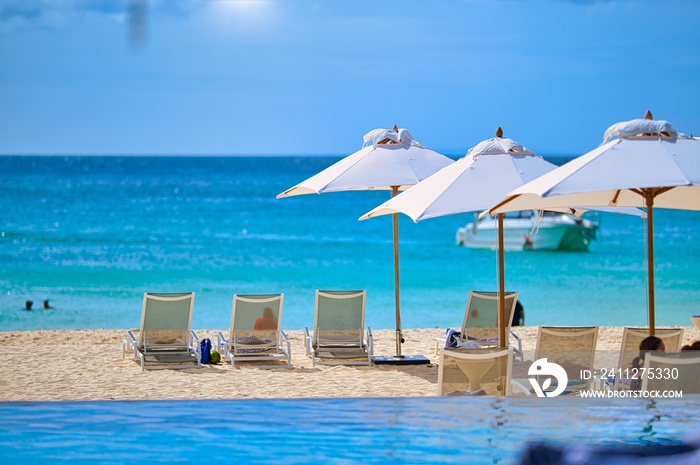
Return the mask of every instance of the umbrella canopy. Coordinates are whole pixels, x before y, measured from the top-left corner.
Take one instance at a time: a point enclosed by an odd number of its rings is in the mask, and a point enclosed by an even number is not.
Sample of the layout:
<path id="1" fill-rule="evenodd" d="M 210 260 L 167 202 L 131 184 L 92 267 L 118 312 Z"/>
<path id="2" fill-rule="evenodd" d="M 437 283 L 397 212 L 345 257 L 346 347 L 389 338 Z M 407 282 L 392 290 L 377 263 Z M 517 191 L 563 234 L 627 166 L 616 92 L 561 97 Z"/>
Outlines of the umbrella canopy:
<path id="1" fill-rule="evenodd" d="M 404 213 L 417 222 L 425 219 L 462 213 L 487 210 L 501 200 L 510 191 L 558 167 L 545 160 L 520 144 L 508 138 L 503 138 L 499 130 L 500 136 L 483 141 L 469 150 L 465 156 L 434 174 L 411 189 L 377 207 L 364 215 L 359 219 L 365 219 L 387 214 Z"/>
<path id="2" fill-rule="evenodd" d="M 363 215 L 360 220 L 400 212 L 409 216 L 416 222 L 424 219 L 462 213 L 486 210 L 498 202 L 510 191 L 556 168 L 554 164 L 550 163 L 515 141 L 502 137 L 503 133 L 499 126 L 495 138 L 486 140 L 471 148 L 464 157 L 408 190 Z M 499 214 L 498 252 L 499 256 L 499 323 L 501 348 L 506 346 L 505 323 L 503 233 L 503 215 Z"/>
<path id="3" fill-rule="evenodd" d="M 649 322 L 650 334 L 654 335 L 655 315 L 654 303 L 653 208 L 700 210 L 700 139 L 679 134 L 667 121 L 653 120 L 649 111 L 644 119 L 634 120 L 613 125 L 606 131 L 602 145 L 533 181 L 510 192 L 503 201 L 489 210 L 489 214 L 535 208 L 542 209 L 585 206 L 592 207 L 642 207 L 647 209 L 648 288 Z"/>
<path id="4" fill-rule="evenodd" d="M 446 166 L 452 164 L 454 160 L 420 145 L 405 128 L 400 129 L 395 126 L 391 129 L 375 129 L 364 136 L 362 149 L 346 157 L 315 175 L 278 195 L 277 198 L 299 195 L 358 190 L 391 190 L 393 197 L 400 191 L 416 184 Z M 398 234 L 398 216 L 394 214 L 393 225 L 395 284 L 396 344 L 396 356 L 401 357 L 401 343 L 403 339 L 401 325 L 399 293 Z"/>
<path id="5" fill-rule="evenodd" d="M 278 195 L 277 198 L 308 194 L 316 194 L 356 190 L 405 190 L 455 161 L 419 144 L 406 129 L 398 129 L 395 125 L 393 129 L 376 129 L 366 134 L 363 139 L 364 143 L 362 149 L 348 156 L 313 176 Z"/>

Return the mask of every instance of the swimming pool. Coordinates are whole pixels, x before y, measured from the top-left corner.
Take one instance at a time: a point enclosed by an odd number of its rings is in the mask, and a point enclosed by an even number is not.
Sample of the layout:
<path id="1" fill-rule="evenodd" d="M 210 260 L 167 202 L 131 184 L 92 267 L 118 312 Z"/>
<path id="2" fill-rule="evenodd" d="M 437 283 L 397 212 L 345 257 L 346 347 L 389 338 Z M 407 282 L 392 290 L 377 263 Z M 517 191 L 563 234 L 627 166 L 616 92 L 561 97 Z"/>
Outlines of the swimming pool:
<path id="1" fill-rule="evenodd" d="M 474 397 L 239 400 L 51 402 L 0 403 L 0 462 L 5 463 L 132 463 L 213 461 L 259 463 L 461 463 L 508 464 L 516 460 L 526 442 L 546 439 L 554 443 L 627 444 L 675 444 L 700 431 L 700 396 L 686 396 L 681 399 L 660 399 L 654 402 L 638 399 L 515 398 Z"/>

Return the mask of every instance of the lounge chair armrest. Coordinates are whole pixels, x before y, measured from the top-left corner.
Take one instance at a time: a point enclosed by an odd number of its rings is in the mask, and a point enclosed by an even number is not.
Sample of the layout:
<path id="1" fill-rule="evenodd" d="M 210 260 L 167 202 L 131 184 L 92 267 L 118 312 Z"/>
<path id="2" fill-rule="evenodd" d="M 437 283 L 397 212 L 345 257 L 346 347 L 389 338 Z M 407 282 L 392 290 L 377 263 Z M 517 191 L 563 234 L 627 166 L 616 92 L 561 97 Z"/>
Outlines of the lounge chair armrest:
<path id="1" fill-rule="evenodd" d="M 228 345 L 229 341 L 223 334 L 222 332 L 218 332 L 217 337 L 217 349 L 221 352 L 223 353 L 224 349 L 224 347 Z"/>
<path id="2" fill-rule="evenodd" d="M 367 327 L 367 339 L 368 353 L 370 356 L 373 355 L 373 336 L 372 331 L 370 327 Z"/>
<path id="3" fill-rule="evenodd" d="M 288 368 L 291 368 L 291 356 L 292 352 L 291 343 L 290 339 L 287 336 L 284 331 L 279 331 L 279 335 L 280 341 L 279 345 L 282 345 L 283 341 L 286 345 L 286 353 L 288 357 L 288 362 L 287 364 Z"/>
<path id="4" fill-rule="evenodd" d="M 446 337 L 436 337 L 435 343 L 434 354 L 435 355 L 439 355 L 439 350 L 445 346 L 446 341 Z"/>
<path id="5" fill-rule="evenodd" d="M 511 379 L 511 389 L 514 395 L 517 391 L 517 393 L 524 394 L 527 396 L 532 396 L 532 394 L 529 386 L 526 385 L 527 380 L 515 379 Z"/>
<path id="6" fill-rule="evenodd" d="M 312 338 L 309 332 L 309 331 L 308 327 L 305 327 L 304 332 L 305 333 L 304 338 L 304 343 L 305 351 L 307 356 L 310 356 L 312 352 Z"/>
<path id="7" fill-rule="evenodd" d="M 284 331 L 279 331 L 280 341 L 281 342 L 285 342 L 283 343 L 289 344 L 290 342 L 289 338 L 287 336 Z"/>
<path id="8" fill-rule="evenodd" d="M 122 346 L 123 352 L 123 359 L 126 351 L 127 343 L 129 347 L 134 353 L 134 357 L 137 358 L 138 356 L 138 343 L 137 339 L 130 329 L 127 333 L 127 339 L 122 340 L 123 348 Z"/>
<path id="9" fill-rule="evenodd" d="M 190 330 L 191 336 L 191 344 L 190 348 L 195 354 L 197 359 L 198 365 L 201 363 L 201 347 L 200 340 L 196 334 L 194 330 Z"/>
<path id="10" fill-rule="evenodd" d="M 520 358 L 520 360 L 519 364 L 524 364 L 524 354 L 522 348 L 522 341 L 511 329 L 510 331 L 510 335 L 511 335 L 516 339 L 517 343 L 517 350 L 513 351 L 515 352 L 516 356 Z"/>
<path id="11" fill-rule="evenodd" d="M 522 342 L 520 338 L 511 330 L 510 331 L 510 335 L 511 335 L 516 339 L 518 346 L 519 350 L 522 350 Z"/>

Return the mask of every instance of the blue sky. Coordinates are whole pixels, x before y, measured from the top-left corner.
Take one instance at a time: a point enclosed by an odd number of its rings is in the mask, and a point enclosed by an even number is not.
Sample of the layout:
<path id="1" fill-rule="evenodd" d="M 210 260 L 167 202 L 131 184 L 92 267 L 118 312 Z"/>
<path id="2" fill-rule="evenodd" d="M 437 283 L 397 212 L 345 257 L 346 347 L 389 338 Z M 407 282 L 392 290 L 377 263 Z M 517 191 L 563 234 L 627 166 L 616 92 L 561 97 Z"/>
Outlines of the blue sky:
<path id="1" fill-rule="evenodd" d="M 657 119 L 669 120 L 680 132 L 700 134 L 700 2 L 673 0 L 565 1 L 503 0 L 0 0 L 0 154 L 348 154 L 362 147 L 362 136 L 371 129 L 396 125 L 407 128 L 420 143 L 445 154 L 459 156 L 502 126 L 506 135 L 542 155 L 578 155 L 599 145 L 606 127 L 616 122 L 640 117 L 650 108 Z M 129 1 L 146 7 L 145 32 L 142 40 L 130 40 Z"/>

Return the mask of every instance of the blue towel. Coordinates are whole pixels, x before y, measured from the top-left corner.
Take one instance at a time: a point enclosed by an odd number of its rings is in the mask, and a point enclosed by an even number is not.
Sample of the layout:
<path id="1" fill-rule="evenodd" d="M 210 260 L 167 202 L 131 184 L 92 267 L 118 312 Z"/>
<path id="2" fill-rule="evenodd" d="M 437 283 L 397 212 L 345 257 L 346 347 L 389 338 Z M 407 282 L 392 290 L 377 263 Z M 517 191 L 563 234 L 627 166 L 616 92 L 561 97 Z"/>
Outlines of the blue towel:
<path id="1" fill-rule="evenodd" d="M 451 328 L 447 328 L 446 331 L 445 343 L 444 348 L 457 348 L 461 340 L 461 332 Z"/>
<path id="2" fill-rule="evenodd" d="M 461 339 L 461 332 L 454 329 L 448 328 L 446 331 L 446 335 L 444 348 L 456 348 L 477 349 L 482 348 L 478 342 L 472 340 L 468 340 L 463 342 Z"/>

